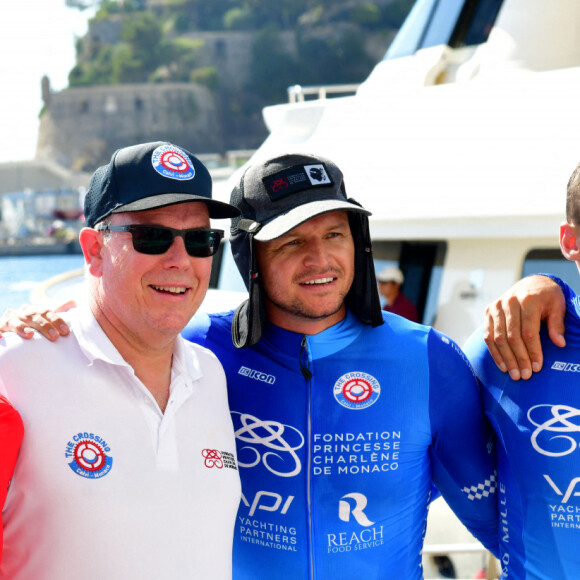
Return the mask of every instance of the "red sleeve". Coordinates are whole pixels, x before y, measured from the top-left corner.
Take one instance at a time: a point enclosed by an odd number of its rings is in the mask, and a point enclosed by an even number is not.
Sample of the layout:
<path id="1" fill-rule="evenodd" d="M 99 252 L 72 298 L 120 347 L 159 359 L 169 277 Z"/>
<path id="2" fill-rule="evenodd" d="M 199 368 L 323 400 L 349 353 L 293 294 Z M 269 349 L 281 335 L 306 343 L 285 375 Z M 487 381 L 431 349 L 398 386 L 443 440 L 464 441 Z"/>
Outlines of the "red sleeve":
<path id="1" fill-rule="evenodd" d="M 8 488 L 14 469 L 23 434 L 23 425 L 21 417 L 14 407 L 0 394 L 0 560 L 2 553 L 2 542 L 3 530 L 1 514 Z"/>

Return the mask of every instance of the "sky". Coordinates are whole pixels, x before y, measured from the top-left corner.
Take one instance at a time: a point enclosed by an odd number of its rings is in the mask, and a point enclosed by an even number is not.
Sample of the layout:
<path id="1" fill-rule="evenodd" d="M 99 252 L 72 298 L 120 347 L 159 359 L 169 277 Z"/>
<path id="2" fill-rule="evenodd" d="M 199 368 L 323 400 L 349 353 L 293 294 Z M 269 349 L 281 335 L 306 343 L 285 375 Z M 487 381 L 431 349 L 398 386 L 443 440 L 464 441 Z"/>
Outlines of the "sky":
<path id="1" fill-rule="evenodd" d="M 86 32 L 91 12 L 67 8 L 64 0 L 15 0 L 2 2 L 0 20 L 0 162 L 27 160 L 34 158 L 39 123 L 38 115 L 42 107 L 41 90 L 41 80 L 44 75 L 48 75 L 53 90 L 58 91 L 66 87 L 68 74 L 75 63 L 75 40 Z"/>

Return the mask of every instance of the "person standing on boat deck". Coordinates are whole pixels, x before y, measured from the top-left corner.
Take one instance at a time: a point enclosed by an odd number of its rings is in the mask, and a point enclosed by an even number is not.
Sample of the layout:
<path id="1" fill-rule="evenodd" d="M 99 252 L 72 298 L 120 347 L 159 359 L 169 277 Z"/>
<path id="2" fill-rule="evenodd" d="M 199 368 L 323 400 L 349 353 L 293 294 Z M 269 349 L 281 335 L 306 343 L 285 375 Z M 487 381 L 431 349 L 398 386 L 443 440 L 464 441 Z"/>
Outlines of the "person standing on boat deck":
<path id="1" fill-rule="evenodd" d="M 403 294 L 401 287 L 404 281 L 404 276 L 402 271 L 398 268 L 391 266 L 386 266 L 377 276 L 379 292 L 386 300 L 383 310 L 402 316 L 414 322 L 419 322 L 417 310 L 415 306 L 409 298 Z"/>
<path id="2" fill-rule="evenodd" d="M 18 336 L 5 334 L 0 351 L 0 391 L 23 416 L 25 434 L 3 510 L 4 548 L 0 578 L 31 580 L 183 578 L 231 579 L 232 532 L 241 494 L 223 368 L 213 353 L 178 336 L 206 296 L 212 259 L 224 232 L 210 228 L 210 219 L 238 216 L 236 208 L 212 199 L 210 173 L 190 152 L 169 143 L 153 142 L 116 150 L 109 163 L 94 172 L 85 200 L 86 227 L 78 235 L 86 263 L 86 303 L 68 315 L 72 335 L 55 345 L 37 337 L 27 344 Z"/>
<path id="3" fill-rule="evenodd" d="M 496 366 L 480 331 L 469 339 L 465 349 L 482 383 L 484 406 L 498 436 L 498 459 L 499 495 L 502 517 L 500 540 L 502 570 L 505 578 L 570 579 L 580 577 L 580 554 L 578 550 L 580 535 L 579 467 L 580 421 L 580 393 L 577 374 L 580 360 L 580 298 L 565 282 L 555 277 L 552 284 L 563 291 L 567 311 L 565 319 L 566 339 L 564 347 L 561 334 L 561 322 L 555 322 L 560 328 L 554 332 L 555 345 L 551 342 L 547 327 L 541 329 L 539 347 L 543 352 L 543 371 L 534 373 L 525 385 L 520 385 Z M 560 227 L 560 244 L 563 255 L 580 269 L 580 164 L 569 179 L 567 188 L 566 221 Z M 538 327 L 541 314 L 550 310 L 551 291 L 548 284 L 534 277 L 524 281 L 489 309 L 491 319 L 520 287 L 526 288 L 526 295 L 545 296 L 534 306 L 534 319 Z M 561 310 L 557 296 L 554 305 L 556 316 Z M 531 335 L 537 340 L 535 328 Z M 488 332 L 495 332 L 492 325 Z"/>
<path id="4" fill-rule="evenodd" d="M 347 196 L 342 173 L 332 161 L 313 155 L 291 154 L 254 164 L 244 172 L 229 201 L 242 212 L 232 221 L 231 240 L 235 261 L 249 290 L 249 299 L 234 312 L 197 316 L 183 336 L 213 350 L 223 363 L 228 380 L 228 395 L 235 428 L 243 493 L 234 535 L 233 579 L 271 578 L 273 569 L 277 579 L 337 578 L 422 578 L 421 552 L 433 482 L 469 530 L 496 554 L 498 548 L 495 461 L 491 431 L 483 416 L 476 379 L 462 352 L 446 335 L 381 310 L 374 270 L 367 211 Z M 51 314 L 44 328 L 59 331 L 60 320 Z"/>

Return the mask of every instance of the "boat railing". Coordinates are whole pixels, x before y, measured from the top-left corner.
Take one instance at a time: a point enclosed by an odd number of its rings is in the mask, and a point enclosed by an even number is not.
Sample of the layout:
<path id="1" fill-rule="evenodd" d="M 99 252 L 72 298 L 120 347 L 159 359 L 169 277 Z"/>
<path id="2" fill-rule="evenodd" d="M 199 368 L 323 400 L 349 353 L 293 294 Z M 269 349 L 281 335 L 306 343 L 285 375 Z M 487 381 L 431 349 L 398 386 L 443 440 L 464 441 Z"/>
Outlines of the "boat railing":
<path id="1" fill-rule="evenodd" d="M 328 95 L 339 95 L 344 96 L 354 94 L 357 90 L 360 84 L 336 84 L 332 85 L 317 85 L 307 86 L 295 85 L 288 87 L 287 91 L 288 95 L 288 103 L 304 102 L 308 96 L 314 96 L 314 100 L 326 99 Z"/>

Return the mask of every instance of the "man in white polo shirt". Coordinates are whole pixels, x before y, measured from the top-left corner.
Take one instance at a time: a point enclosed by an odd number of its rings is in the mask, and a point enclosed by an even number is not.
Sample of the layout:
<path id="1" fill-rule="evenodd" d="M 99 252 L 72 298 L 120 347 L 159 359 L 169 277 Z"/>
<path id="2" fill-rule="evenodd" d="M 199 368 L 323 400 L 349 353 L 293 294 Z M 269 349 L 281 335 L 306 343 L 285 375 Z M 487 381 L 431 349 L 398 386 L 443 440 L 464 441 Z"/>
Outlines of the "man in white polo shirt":
<path id="1" fill-rule="evenodd" d="M 223 369 L 213 353 L 178 336 L 199 306 L 208 288 L 211 262 L 223 232 L 210 228 L 210 219 L 237 216 L 236 208 L 211 199 L 211 179 L 206 168 L 188 151 L 160 141 L 120 149 L 93 176 L 85 201 L 86 226 L 79 235 L 86 263 L 87 302 L 67 315 L 72 335 L 56 345 L 37 337 L 27 344 L 15 334 L 7 333 L 0 341 L 0 391 L 22 416 L 25 433 L 3 511 L 4 551 L 0 568 L 0 578 L 58 580 L 231 578 L 232 531 L 241 493 Z"/>

